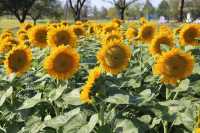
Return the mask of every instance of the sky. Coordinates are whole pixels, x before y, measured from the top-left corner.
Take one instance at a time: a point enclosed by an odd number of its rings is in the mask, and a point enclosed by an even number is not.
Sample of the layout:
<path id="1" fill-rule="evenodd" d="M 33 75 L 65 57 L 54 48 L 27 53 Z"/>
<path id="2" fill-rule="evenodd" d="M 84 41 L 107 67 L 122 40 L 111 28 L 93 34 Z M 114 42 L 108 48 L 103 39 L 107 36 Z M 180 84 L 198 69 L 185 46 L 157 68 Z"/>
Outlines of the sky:
<path id="1" fill-rule="evenodd" d="M 96 7 L 101 8 L 103 6 L 108 8 L 112 6 L 110 3 L 106 2 L 103 0 L 90 0 L 92 5 L 94 6 L 98 6 Z M 162 0 L 150 0 L 150 2 L 154 5 L 152 6 L 157 7 L 161 1 Z M 139 0 L 137 1 L 145 2 L 145 0 Z M 60 0 L 64 2 L 66 1 L 64 0 Z"/>

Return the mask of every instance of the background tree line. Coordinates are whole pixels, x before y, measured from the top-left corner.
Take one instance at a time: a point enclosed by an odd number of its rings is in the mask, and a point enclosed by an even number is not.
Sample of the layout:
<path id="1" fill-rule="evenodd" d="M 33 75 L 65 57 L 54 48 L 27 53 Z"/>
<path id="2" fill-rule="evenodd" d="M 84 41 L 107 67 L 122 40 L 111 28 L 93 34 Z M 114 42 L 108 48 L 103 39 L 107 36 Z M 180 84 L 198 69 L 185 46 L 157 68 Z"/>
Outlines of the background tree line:
<path id="1" fill-rule="evenodd" d="M 19 22 L 24 22 L 27 18 L 31 18 L 35 24 L 38 19 L 47 18 L 55 20 L 64 19 L 72 19 L 76 20 L 85 19 L 109 19 L 118 17 L 121 19 L 136 19 L 142 16 L 144 16 L 150 19 L 152 18 L 157 19 L 161 16 L 165 16 L 166 18 L 176 20 L 183 21 L 187 13 L 191 13 L 192 17 L 195 19 L 200 17 L 200 4 L 199 0 L 162 0 L 158 7 L 154 7 L 150 0 L 146 0 L 142 4 L 140 0 L 101 0 L 108 3 L 111 5 L 109 8 L 105 7 L 97 8 L 96 6 L 92 6 L 91 1 L 93 0 L 66 0 L 61 2 L 60 0 L 0 0 L 0 15 L 12 15 L 16 17 Z"/>

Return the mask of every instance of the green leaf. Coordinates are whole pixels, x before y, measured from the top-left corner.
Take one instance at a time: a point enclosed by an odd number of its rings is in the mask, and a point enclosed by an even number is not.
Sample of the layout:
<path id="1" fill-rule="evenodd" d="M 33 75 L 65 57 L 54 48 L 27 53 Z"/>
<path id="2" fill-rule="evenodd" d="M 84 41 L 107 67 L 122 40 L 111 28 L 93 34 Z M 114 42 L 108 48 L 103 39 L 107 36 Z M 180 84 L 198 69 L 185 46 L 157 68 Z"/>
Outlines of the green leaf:
<path id="1" fill-rule="evenodd" d="M 121 132 L 126 133 L 145 133 L 146 130 L 148 130 L 148 126 L 140 121 L 136 119 L 132 119 L 132 121 L 127 119 L 120 119 L 118 120 L 117 120 L 115 128 L 115 132 L 118 133 L 123 133 Z"/>
<path id="2" fill-rule="evenodd" d="M 73 105 L 81 105 L 82 104 L 80 100 L 80 89 L 75 89 L 70 92 L 66 94 L 63 94 L 62 98 L 64 101 L 64 103 L 68 105 L 68 104 Z"/>
<path id="3" fill-rule="evenodd" d="M 55 101 L 56 100 L 61 96 L 64 91 L 66 87 L 59 87 L 58 89 L 54 89 L 49 93 L 49 97 L 51 101 Z"/>
<path id="4" fill-rule="evenodd" d="M 0 107 L 3 105 L 6 99 L 7 98 L 11 96 L 13 92 L 13 88 L 11 86 L 2 96 L 0 99 Z"/>
<path id="5" fill-rule="evenodd" d="M 87 124 L 87 114 L 83 112 L 81 112 L 79 113 L 72 118 L 74 119 L 71 119 L 65 124 L 63 129 L 63 133 L 77 133 L 82 126 Z"/>
<path id="6" fill-rule="evenodd" d="M 80 128 L 80 130 L 76 133 L 89 133 L 93 130 L 95 126 L 98 121 L 98 115 L 97 114 L 93 114 L 95 115 L 91 115 L 93 116 L 91 117 L 89 122 L 87 122 L 89 123 Z"/>
<path id="7" fill-rule="evenodd" d="M 178 87 L 172 91 L 178 92 L 182 92 L 187 91 L 189 87 L 190 81 L 189 79 L 184 79 L 186 80 L 181 81 Z"/>
<path id="8" fill-rule="evenodd" d="M 23 104 L 18 110 L 26 109 L 34 107 L 35 105 L 43 101 L 42 99 L 41 101 L 41 95 L 43 94 L 39 93 L 37 94 L 33 97 L 26 100 L 25 100 Z"/>
<path id="9" fill-rule="evenodd" d="M 55 129 L 65 125 L 66 123 L 75 117 L 75 114 L 76 116 L 79 112 L 80 114 L 80 108 L 77 108 L 68 112 L 63 115 L 58 116 L 54 118 L 53 118 L 50 120 L 45 121 L 44 124 L 47 126 L 45 127 L 50 127 L 55 128 Z"/>

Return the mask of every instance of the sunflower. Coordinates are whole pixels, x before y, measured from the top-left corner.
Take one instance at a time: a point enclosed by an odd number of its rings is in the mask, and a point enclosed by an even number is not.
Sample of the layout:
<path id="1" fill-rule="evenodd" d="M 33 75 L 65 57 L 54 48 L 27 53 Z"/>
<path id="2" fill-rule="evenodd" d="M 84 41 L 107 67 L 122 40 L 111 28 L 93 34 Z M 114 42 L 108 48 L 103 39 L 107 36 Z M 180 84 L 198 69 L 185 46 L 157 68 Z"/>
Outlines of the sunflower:
<path id="1" fill-rule="evenodd" d="M 3 39 L 0 46 L 0 53 L 5 53 L 9 51 L 14 47 L 18 45 L 19 43 L 15 38 L 11 37 L 6 37 L 8 38 Z"/>
<path id="2" fill-rule="evenodd" d="M 24 29 L 26 31 L 30 30 L 33 26 L 33 24 L 31 23 L 24 23 L 22 24 L 20 29 Z"/>
<path id="3" fill-rule="evenodd" d="M 75 25 L 73 26 L 72 27 L 72 28 L 77 37 L 82 36 L 85 34 L 85 31 L 83 26 L 79 25 Z"/>
<path id="4" fill-rule="evenodd" d="M 156 62 L 156 63 L 153 67 L 154 76 L 155 75 L 160 75 L 162 79 L 161 78 L 162 82 L 163 82 L 167 84 L 176 84 L 177 82 L 178 81 L 186 78 L 191 75 L 193 70 L 194 64 L 194 60 L 192 55 L 184 52 L 179 49 L 175 48 L 173 48 L 173 49 L 169 51 L 164 53 L 160 56 Z"/>
<path id="5" fill-rule="evenodd" d="M 173 31 L 169 26 L 165 25 L 161 25 L 159 28 L 159 33 L 164 33 L 162 32 L 169 34 L 167 35 L 172 35 L 173 37 Z"/>
<path id="6" fill-rule="evenodd" d="M 147 43 L 151 42 L 152 38 L 153 39 L 156 32 L 156 25 L 153 23 L 149 23 L 151 22 L 143 24 L 140 30 L 138 35 L 139 35 L 140 40 L 141 40 Z"/>
<path id="7" fill-rule="evenodd" d="M 78 25 L 82 25 L 84 23 L 81 21 L 76 21 L 75 24 Z"/>
<path id="8" fill-rule="evenodd" d="M 5 67 L 8 74 L 15 73 L 19 76 L 28 70 L 31 64 L 32 58 L 32 54 L 31 49 L 30 49 L 23 45 L 20 45 L 16 47 L 11 50 L 6 57 L 4 64 Z"/>
<path id="9" fill-rule="evenodd" d="M 63 26 L 68 26 L 68 22 L 66 21 L 62 21 L 61 24 Z"/>
<path id="10" fill-rule="evenodd" d="M 113 32 L 114 31 L 118 31 L 118 27 L 116 25 L 110 24 L 108 24 L 104 26 L 102 30 L 103 34 L 108 34 Z"/>
<path id="11" fill-rule="evenodd" d="M 128 28 L 125 34 L 126 38 L 130 41 L 131 41 L 135 38 L 136 38 L 138 34 L 138 30 L 135 28 L 131 28 L 133 27 L 129 28 Z"/>
<path id="12" fill-rule="evenodd" d="M 200 26 L 197 24 L 187 24 L 185 25 L 184 25 L 180 31 L 179 38 L 180 44 L 183 45 L 200 45 L 199 40 L 198 42 L 197 38 L 200 38 Z"/>
<path id="13" fill-rule="evenodd" d="M 100 77 L 102 72 L 101 73 L 101 69 L 100 67 L 97 67 L 93 68 L 93 69 L 89 71 L 89 73 L 86 84 L 84 85 L 80 94 L 80 100 L 84 103 L 91 103 L 91 98 L 90 94 L 92 90 L 92 88 L 94 85 L 96 80 Z"/>
<path id="14" fill-rule="evenodd" d="M 72 29 L 68 27 L 68 28 L 61 27 L 59 28 L 53 29 L 48 32 L 47 37 L 47 41 L 50 46 L 55 47 L 62 45 L 68 45 L 74 47 L 75 47 L 77 38 L 76 37 L 76 36 Z"/>
<path id="15" fill-rule="evenodd" d="M 28 32 L 23 29 L 19 29 L 17 32 L 17 36 L 19 36 L 21 34 L 26 34 Z"/>
<path id="16" fill-rule="evenodd" d="M 117 74 L 124 70 L 128 65 L 131 55 L 131 51 L 129 47 L 127 45 L 121 44 L 121 42 L 117 40 L 109 43 L 105 45 L 99 50 L 97 54 L 97 58 L 99 62 L 101 67 L 107 72 L 109 72 L 113 74 Z"/>
<path id="17" fill-rule="evenodd" d="M 104 39 L 103 40 L 103 44 L 107 44 L 107 43 L 117 40 L 121 40 L 119 41 L 123 40 L 123 39 L 122 35 L 118 32 L 117 31 L 113 31 L 112 33 L 105 35 Z"/>
<path id="18" fill-rule="evenodd" d="M 122 23 L 123 21 L 119 19 L 116 19 L 116 18 L 112 20 L 113 25 L 114 24 L 117 24 L 118 28 Z"/>
<path id="19" fill-rule="evenodd" d="M 35 46 L 37 46 L 41 48 L 46 47 L 47 45 L 47 37 L 48 27 L 44 25 L 38 25 L 34 27 L 29 31 L 28 36 L 31 43 L 32 44 Z"/>
<path id="20" fill-rule="evenodd" d="M 62 46 L 56 47 L 54 48 L 51 54 L 47 57 L 46 58 L 44 62 L 44 68 L 48 73 L 48 74 L 57 79 L 63 80 L 71 78 L 77 71 L 79 69 L 79 65 L 80 59 L 79 55 L 75 49 L 68 46 L 60 45 Z"/>
<path id="21" fill-rule="evenodd" d="M 149 50 L 152 55 L 160 55 L 162 51 L 161 48 L 161 46 L 162 44 L 168 46 L 170 48 L 174 47 L 173 38 L 170 34 L 166 33 L 161 33 L 157 35 L 156 35 L 152 41 L 150 47 L 149 45 Z"/>
<path id="22" fill-rule="evenodd" d="M 26 33 L 22 33 L 18 35 L 18 39 L 20 43 L 21 42 L 28 41 L 29 39 L 28 35 Z"/>
<path id="23" fill-rule="evenodd" d="M 2 41 L 6 38 L 8 37 L 12 37 L 12 33 L 4 32 L 0 35 L 0 41 Z"/>
<path id="24" fill-rule="evenodd" d="M 142 25 L 148 23 L 148 22 L 145 17 L 141 17 L 139 20 L 141 26 Z"/>

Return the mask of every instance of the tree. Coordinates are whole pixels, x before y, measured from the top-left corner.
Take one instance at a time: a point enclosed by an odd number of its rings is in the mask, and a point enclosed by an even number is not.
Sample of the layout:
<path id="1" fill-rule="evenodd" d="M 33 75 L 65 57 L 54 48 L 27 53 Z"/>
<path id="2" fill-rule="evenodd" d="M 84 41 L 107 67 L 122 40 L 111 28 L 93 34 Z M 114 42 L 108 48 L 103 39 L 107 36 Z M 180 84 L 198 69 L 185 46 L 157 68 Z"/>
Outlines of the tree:
<path id="1" fill-rule="evenodd" d="M 68 1 L 71 9 L 72 10 L 75 21 L 82 19 L 81 18 L 81 11 L 86 1 L 87 0 L 70 0 L 66 0 L 66 3 Z"/>
<path id="2" fill-rule="evenodd" d="M 137 3 L 133 4 L 133 5 L 128 8 L 130 9 L 128 9 L 126 14 L 128 18 L 129 17 L 130 19 L 130 17 L 135 19 L 139 19 L 137 18 L 142 16 L 142 12 L 144 11 L 141 11 L 143 7 L 144 6 L 140 3 Z"/>
<path id="3" fill-rule="evenodd" d="M 93 15 L 94 18 L 97 19 L 99 15 L 99 12 L 96 6 L 94 6 L 92 11 Z"/>
<path id="4" fill-rule="evenodd" d="M 50 14 L 54 13 L 53 14 L 52 16 L 55 15 L 55 12 L 59 12 L 59 10 L 61 7 L 60 2 L 59 2 L 56 0 L 37 0 L 32 7 L 29 12 L 29 16 L 31 17 L 34 22 L 35 25 L 36 23 L 36 21 L 41 18 L 45 16 L 51 16 Z"/>
<path id="5" fill-rule="evenodd" d="M 183 22 L 183 13 L 184 5 L 185 1 L 183 0 L 181 0 L 180 9 L 180 14 L 179 18 L 180 16 L 179 21 L 182 22 Z"/>
<path id="6" fill-rule="evenodd" d="M 99 13 L 100 17 L 101 18 L 105 19 L 107 16 L 108 12 L 107 7 L 106 9 L 103 5 L 103 8 L 102 6 Z"/>
<path id="7" fill-rule="evenodd" d="M 153 15 L 155 11 L 155 9 L 149 0 L 146 0 L 145 4 L 143 8 L 144 15 L 148 18 L 151 16 L 149 15 Z"/>
<path id="8" fill-rule="evenodd" d="M 168 9 L 170 9 L 170 7 L 168 3 L 166 0 L 162 0 L 162 2 L 159 5 L 157 10 L 157 13 L 159 16 L 163 16 L 169 19 L 169 15 L 170 15 L 170 10 L 168 10 Z M 167 9 L 167 10 L 166 10 Z"/>
<path id="9" fill-rule="evenodd" d="M 174 19 L 178 19 L 179 13 L 179 9 L 177 8 L 179 5 L 179 1 L 181 0 L 168 0 L 168 3 L 170 7 L 170 16 Z"/>
<path id="10" fill-rule="evenodd" d="M 27 16 L 29 11 L 35 2 L 37 0 L 0 0 L 0 5 L 2 5 L 3 9 L 4 10 L 9 12 L 17 18 L 20 23 L 23 23 L 25 20 Z"/>
<path id="11" fill-rule="evenodd" d="M 196 19 L 196 18 L 200 17 L 199 15 L 200 13 L 200 4 L 199 0 L 189 0 L 185 2 L 185 11 L 189 13 L 191 13 L 192 17 L 192 18 Z"/>
<path id="12" fill-rule="evenodd" d="M 114 0 L 110 1 L 112 0 L 107 0 L 109 3 L 114 4 L 119 13 L 121 21 L 122 20 L 124 20 L 125 10 L 132 4 L 138 0 Z"/>

